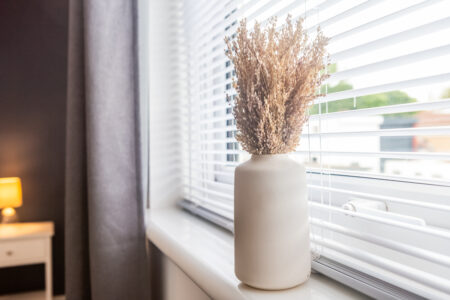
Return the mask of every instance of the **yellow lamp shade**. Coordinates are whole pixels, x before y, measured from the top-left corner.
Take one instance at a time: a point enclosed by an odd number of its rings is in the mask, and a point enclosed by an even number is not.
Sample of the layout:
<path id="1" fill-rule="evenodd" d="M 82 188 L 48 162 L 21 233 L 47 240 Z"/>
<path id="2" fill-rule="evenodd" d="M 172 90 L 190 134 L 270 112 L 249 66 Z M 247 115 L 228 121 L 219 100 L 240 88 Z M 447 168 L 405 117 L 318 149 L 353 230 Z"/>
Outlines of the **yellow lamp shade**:
<path id="1" fill-rule="evenodd" d="M 7 178 L 0 178 L 0 208 L 11 207 L 20 207 L 22 204 L 22 191 L 21 182 L 20 178 L 16 177 L 11 177 Z"/>

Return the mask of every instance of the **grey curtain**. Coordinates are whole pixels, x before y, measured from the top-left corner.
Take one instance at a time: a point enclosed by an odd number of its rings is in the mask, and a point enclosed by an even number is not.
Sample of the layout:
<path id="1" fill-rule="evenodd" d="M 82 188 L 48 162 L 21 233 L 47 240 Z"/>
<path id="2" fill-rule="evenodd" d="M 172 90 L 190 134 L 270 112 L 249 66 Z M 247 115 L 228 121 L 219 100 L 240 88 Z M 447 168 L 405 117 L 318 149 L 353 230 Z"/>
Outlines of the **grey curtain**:
<path id="1" fill-rule="evenodd" d="M 143 199 L 141 158 L 139 89 L 138 85 L 137 0 L 69 0 L 68 106 L 67 110 L 66 177 L 65 215 L 66 225 L 65 240 L 66 300 L 147 299 L 149 286 L 143 214 Z"/>

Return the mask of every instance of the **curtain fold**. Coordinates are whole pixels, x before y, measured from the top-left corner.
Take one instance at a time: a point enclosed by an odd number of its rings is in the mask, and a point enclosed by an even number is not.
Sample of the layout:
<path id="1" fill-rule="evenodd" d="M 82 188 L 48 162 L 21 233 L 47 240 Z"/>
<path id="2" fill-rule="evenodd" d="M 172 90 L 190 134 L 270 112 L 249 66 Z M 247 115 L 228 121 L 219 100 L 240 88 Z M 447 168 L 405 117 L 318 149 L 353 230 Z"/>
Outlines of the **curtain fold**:
<path id="1" fill-rule="evenodd" d="M 66 258 L 66 300 L 87 299 L 148 299 L 148 267 L 145 244 L 142 182 L 141 151 L 140 112 L 138 79 L 137 0 L 69 0 L 68 96 L 66 158 L 66 195 L 65 200 L 66 236 L 65 244 Z"/>

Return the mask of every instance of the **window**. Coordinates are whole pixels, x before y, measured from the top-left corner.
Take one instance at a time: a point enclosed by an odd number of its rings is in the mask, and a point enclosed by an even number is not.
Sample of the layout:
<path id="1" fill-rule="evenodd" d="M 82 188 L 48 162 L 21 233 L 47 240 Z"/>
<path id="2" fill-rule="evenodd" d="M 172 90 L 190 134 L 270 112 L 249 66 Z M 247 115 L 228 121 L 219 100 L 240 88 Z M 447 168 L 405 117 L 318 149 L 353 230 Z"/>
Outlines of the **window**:
<path id="1" fill-rule="evenodd" d="M 224 34 L 233 36 L 236 22 L 243 17 L 265 23 L 272 15 L 283 21 L 289 12 L 294 19 L 305 16 L 305 26 L 313 36 L 318 24 L 330 39 L 329 48 L 331 63 L 327 71 L 332 75 L 320 91 L 326 95 L 317 99 L 311 108 L 309 122 L 304 126 L 300 144 L 293 156 L 308 167 L 312 249 L 318 256 L 316 267 L 338 262 L 342 269 L 349 268 L 398 289 L 427 298 L 446 298 L 450 292 L 450 156 L 450 1 L 345 1 L 327 0 L 289 1 L 185 0 L 184 19 L 186 40 L 193 39 L 196 43 L 186 43 L 189 70 L 188 101 L 183 109 L 189 117 L 184 130 L 184 148 L 183 169 L 185 205 L 193 204 L 232 224 L 233 216 L 233 173 L 235 166 L 249 158 L 248 154 L 241 150 L 235 139 L 236 126 L 232 114 L 232 105 L 226 101 L 225 93 L 234 98 L 230 72 L 231 63 L 225 56 Z"/>

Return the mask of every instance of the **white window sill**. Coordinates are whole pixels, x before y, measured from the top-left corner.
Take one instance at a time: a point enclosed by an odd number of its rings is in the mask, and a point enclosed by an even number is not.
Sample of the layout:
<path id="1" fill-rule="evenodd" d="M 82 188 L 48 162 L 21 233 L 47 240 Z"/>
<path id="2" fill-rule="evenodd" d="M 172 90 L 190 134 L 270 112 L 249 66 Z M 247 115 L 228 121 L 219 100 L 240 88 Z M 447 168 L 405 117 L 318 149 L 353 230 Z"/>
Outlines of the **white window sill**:
<path id="1" fill-rule="evenodd" d="M 233 236 L 228 232 L 216 226 L 198 218 L 180 209 L 172 208 L 170 209 L 152 211 L 147 230 L 147 236 L 161 251 L 175 263 L 198 285 L 211 297 L 215 299 L 229 299 L 242 300 L 253 299 L 276 300 L 301 299 L 306 300 L 343 299 L 363 299 L 365 296 L 335 281 L 317 273 L 313 273 L 307 283 L 288 290 L 280 291 L 264 291 L 251 288 L 241 283 L 234 274 L 234 261 Z"/>

